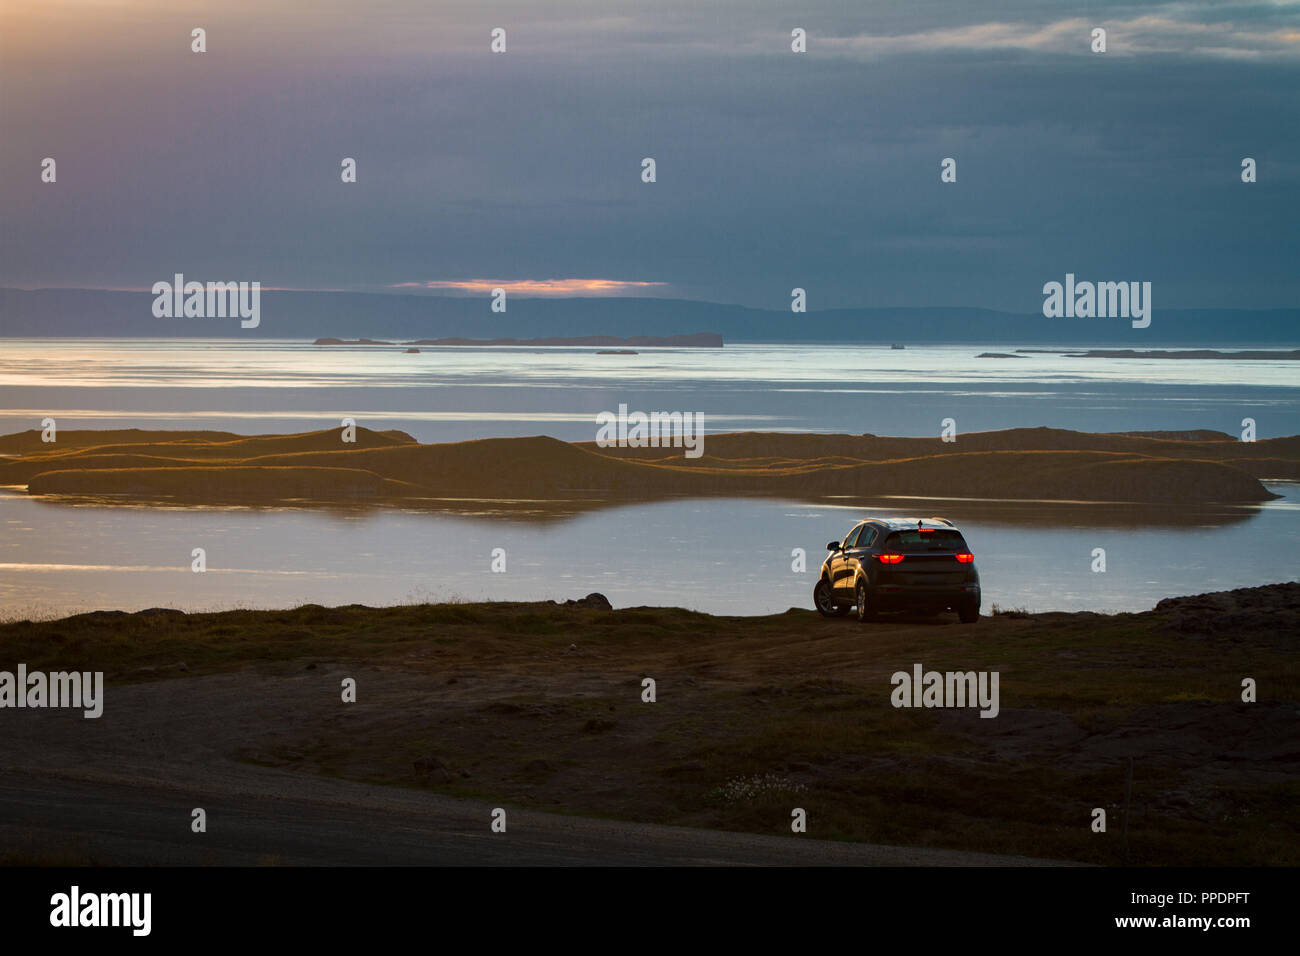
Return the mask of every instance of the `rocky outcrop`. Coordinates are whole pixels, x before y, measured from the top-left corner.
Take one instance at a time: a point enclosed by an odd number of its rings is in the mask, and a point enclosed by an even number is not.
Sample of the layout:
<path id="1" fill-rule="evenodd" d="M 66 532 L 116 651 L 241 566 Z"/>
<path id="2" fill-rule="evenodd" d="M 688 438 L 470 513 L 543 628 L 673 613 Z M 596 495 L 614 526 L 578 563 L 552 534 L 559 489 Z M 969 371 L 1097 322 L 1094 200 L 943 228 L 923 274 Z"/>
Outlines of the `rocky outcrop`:
<path id="1" fill-rule="evenodd" d="M 1155 613 L 1167 615 L 1171 629 L 1190 636 L 1201 636 L 1263 633 L 1300 635 L 1300 582 L 1287 582 L 1265 586 L 1162 599 L 1155 607 Z"/>

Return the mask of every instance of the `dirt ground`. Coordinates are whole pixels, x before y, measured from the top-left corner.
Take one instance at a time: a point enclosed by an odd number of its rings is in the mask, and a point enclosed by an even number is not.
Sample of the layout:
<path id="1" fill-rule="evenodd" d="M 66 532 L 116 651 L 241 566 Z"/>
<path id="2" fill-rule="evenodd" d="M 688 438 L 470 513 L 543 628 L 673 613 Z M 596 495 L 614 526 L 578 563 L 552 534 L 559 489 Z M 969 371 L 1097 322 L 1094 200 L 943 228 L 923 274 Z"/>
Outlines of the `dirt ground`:
<path id="1" fill-rule="evenodd" d="M 1300 757 L 1295 644 L 1296 584 L 1233 593 L 1232 606 L 1251 609 L 1245 624 L 1223 633 L 1182 605 L 1137 615 L 1047 614 L 958 624 L 952 615 L 862 625 L 798 610 L 762 618 L 721 618 L 664 608 L 605 610 L 549 604 L 434 605 L 210 614 L 87 615 L 62 621 L 0 626 L 3 657 L 37 666 L 105 669 L 109 684 L 103 718 L 88 721 L 67 712 L 8 711 L 0 762 L 23 771 L 198 789 L 247 786 L 305 795 L 323 777 L 566 814 L 789 837 L 792 810 L 806 810 L 810 838 L 1112 864 L 1295 864 L 1300 826 L 1294 813 Z M 1000 673 L 1000 713 L 982 720 L 975 709 L 909 709 L 890 706 L 891 675 L 916 663 L 928 670 L 994 670 Z M 1240 701 L 1242 677 L 1257 679 L 1259 702 Z M 341 701 L 343 679 L 356 680 L 356 703 Z M 1107 833 L 1090 828 L 1097 807 L 1107 810 Z M 645 677 L 655 680 L 655 702 L 642 701 Z"/>

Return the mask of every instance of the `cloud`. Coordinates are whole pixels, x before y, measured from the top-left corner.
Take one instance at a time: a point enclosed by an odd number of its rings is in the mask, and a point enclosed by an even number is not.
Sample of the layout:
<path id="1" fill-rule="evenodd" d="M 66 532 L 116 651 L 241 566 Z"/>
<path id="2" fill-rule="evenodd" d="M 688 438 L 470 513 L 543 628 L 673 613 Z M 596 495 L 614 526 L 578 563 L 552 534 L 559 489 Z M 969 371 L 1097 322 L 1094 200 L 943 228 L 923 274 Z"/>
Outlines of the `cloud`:
<path id="1" fill-rule="evenodd" d="M 1188 17 L 1210 12 L 1184 4 L 1167 4 L 1157 8 L 1159 12 L 1123 19 L 1100 16 L 1090 18 L 1076 17 L 1045 23 L 1013 22 L 985 22 L 892 35 L 864 34 L 819 37 L 816 45 L 844 54 L 874 57 L 959 51 L 986 52 L 1013 50 L 1040 53 L 1091 55 L 1091 30 L 1097 26 L 1107 30 L 1107 55 L 1164 53 L 1248 59 L 1300 57 L 1300 22 L 1289 11 L 1281 16 L 1288 22 L 1271 25 L 1266 23 L 1241 24 L 1231 20 L 1204 22 Z"/>
<path id="2" fill-rule="evenodd" d="M 203 278 L 244 278 L 282 287 L 483 296 L 499 286 L 524 295 L 666 296 L 769 306 L 805 286 L 818 306 L 970 303 L 1016 310 L 1040 307 L 1043 277 L 1071 272 L 1159 280 L 1166 304 L 1277 306 L 1300 301 L 1293 226 L 1300 218 L 1300 59 L 1290 53 L 1300 41 L 1300 4 L 1096 1 L 1072 9 L 1031 0 L 978 4 L 950 2 L 699 0 L 492 0 L 385 0 L 381 8 L 316 0 L 302 19 L 284 12 L 308 0 L 229 0 L 208 23 L 211 54 L 189 53 L 187 21 L 138 12 L 165 0 L 132 0 L 123 13 L 70 27 L 65 7 L 20 0 L 56 26 L 31 41 L 0 29 L 5 147 L 0 157 L 0 285 L 144 287 L 179 270 Z M 510 53 L 490 54 L 487 30 L 500 23 L 510 29 Z M 39 159 L 58 157 L 58 185 L 39 182 Z M 1108 28 L 1109 54 L 1089 53 L 1092 26 Z M 789 28 L 808 29 L 809 54 L 789 52 Z M 940 158 L 959 159 L 958 183 L 939 183 Z M 1240 183 L 1240 158 L 1258 159 L 1259 183 Z M 340 158 L 357 158 L 359 182 L 340 182 Z M 657 160 L 659 182 L 641 183 L 640 160 Z"/>
<path id="3" fill-rule="evenodd" d="M 569 278 L 565 279 L 529 279 L 509 280 L 493 279 L 435 280 L 395 283 L 393 288 L 447 291 L 466 294 L 490 294 L 495 288 L 503 288 L 514 294 L 532 296 L 607 296 L 642 295 L 651 292 L 666 292 L 670 284 L 663 282 L 619 280 L 611 279 Z"/>

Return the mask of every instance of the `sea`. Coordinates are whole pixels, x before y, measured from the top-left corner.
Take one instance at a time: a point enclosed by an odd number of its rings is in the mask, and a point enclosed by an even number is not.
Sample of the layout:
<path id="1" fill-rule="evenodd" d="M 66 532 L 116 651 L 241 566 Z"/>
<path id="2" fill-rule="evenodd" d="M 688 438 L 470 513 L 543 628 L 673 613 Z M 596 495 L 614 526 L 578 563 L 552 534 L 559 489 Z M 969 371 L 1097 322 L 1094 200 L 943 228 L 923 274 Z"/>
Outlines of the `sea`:
<path id="1" fill-rule="evenodd" d="M 47 618 L 89 610 L 163 606 L 194 610 L 454 600 L 566 600 L 598 590 L 618 606 L 678 606 L 718 614 L 757 615 L 808 606 L 825 545 L 866 514 L 944 516 L 959 523 L 976 555 L 988 609 L 1130 611 L 1150 609 L 1160 598 L 1295 579 L 1300 568 L 1300 485 L 1267 479 L 1275 500 L 1259 505 L 1177 509 L 1100 503 L 979 500 L 961 496 L 959 481 L 943 500 L 868 497 L 807 502 L 766 499 L 686 499 L 568 509 L 500 507 L 489 501 L 470 509 L 138 506 L 107 501 L 30 498 L 21 487 L 0 488 L 0 619 Z M 1109 358 L 976 345 L 909 346 L 900 328 L 900 347 L 740 343 L 713 350 L 639 349 L 631 355 L 562 347 L 426 347 L 412 355 L 398 345 L 320 346 L 300 339 L 0 339 L 0 435 L 35 428 L 52 417 L 60 428 L 209 429 L 254 434 L 336 428 L 345 417 L 371 429 L 401 429 L 424 443 L 542 434 L 573 441 L 595 439 L 598 413 L 619 410 L 700 412 L 707 435 L 742 430 L 921 436 L 969 432 L 1035 425 L 1103 432 L 1214 429 L 1238 438 L 1250 422 L 1258 439 L 1300 433 L 1300 364 L 1293 361 Z M 206 572 L 192 571 L 194 548 L 204 548 Z"/>

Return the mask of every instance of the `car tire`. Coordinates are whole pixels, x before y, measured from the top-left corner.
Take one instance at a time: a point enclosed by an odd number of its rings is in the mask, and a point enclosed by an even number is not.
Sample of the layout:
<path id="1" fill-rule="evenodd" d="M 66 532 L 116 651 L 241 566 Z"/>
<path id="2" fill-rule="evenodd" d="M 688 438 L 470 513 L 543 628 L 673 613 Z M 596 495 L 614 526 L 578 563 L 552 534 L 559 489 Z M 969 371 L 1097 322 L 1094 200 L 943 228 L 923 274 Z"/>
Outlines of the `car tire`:
<path id="1" fill-rule="evenodd" d="M 814 606 L 823 617 L 843 617 L 850 608 L 836 603 L 828 581 L 823 577 L 814 588 Z"/>
<path id="2" fill-rule="evenodd" d="M 958 612 L 959 618 L 962 623 L 976 623 L 979 619 L 979 603 L 974 601 L 967 601 L 958 607 Z"/>
<path id="3" fill-rule="evenodd" d="M 870 599 L 870 593 L 865 582 L 860 580 L 857 584 L 855 590 L 855 600 L 857 611 L 857 618 L 860 623 L 874 622 L 877 618 L 874 606 Z"/>

